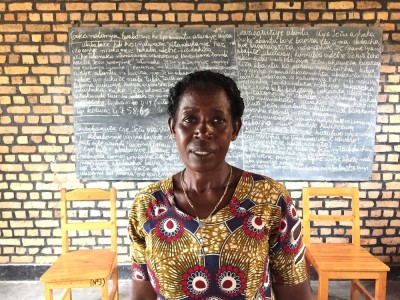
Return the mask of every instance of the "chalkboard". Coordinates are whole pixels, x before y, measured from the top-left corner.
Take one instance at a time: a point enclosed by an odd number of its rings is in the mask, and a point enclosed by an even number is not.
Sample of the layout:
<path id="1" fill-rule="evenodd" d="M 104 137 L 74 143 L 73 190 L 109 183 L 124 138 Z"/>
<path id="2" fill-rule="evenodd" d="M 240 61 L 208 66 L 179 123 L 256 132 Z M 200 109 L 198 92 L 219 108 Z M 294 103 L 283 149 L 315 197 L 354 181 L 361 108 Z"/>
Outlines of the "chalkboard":
<path id="1" fill-rule="evenodd" d="M 221 72 L 235 79 L 245 100 L 245 112 L 242 131 L 237 141 L 232 142 L 227 161 L 238 167 L 281 180 L 335 180 L 340 181 L 369 180 L 372 170 L 382 31 L 378 28 L 335 27 L 331 28 L 201 28 L 194 29 L 134 28 L 71 28 L 69 32 L 76 153 L 76 169 L 78 178 L 92 180 L 156 180 L 177 173 L 183 166 L 168 131 L 166 101 L 169 88 L 186 74 L 195 70 L 208 69 Z"/>

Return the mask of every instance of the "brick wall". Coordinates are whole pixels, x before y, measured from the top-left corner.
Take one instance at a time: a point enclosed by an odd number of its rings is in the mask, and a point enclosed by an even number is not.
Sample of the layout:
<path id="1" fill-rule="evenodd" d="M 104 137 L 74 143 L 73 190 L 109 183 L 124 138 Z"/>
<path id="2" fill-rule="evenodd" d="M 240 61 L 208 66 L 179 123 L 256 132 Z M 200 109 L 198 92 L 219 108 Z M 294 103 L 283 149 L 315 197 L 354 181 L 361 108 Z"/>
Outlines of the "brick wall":
<path id="1" fill-rule="evenodd" d="M 385 262 L 400 263 L 400 163 L 400 105 L 399 101 L 400 83 L 400 3 L 396 1 L 215 1 L 117 1 L 58 1 L 51 3 L 44 1 L 1 1 L 0 6 L 0 164 L 0 264 L 45 264 L 53 262 L 61 251 L 58 206 L 60 188 L 91 187 L 107 188 L 114 185 L 118 190 L 118 218 L 120 263 L 128 262 L 128 252 L 125 228 L 127 224 L 127 210 L 137 189 L 147 184 L 142 182 L 80 182 L 75 175 L 73 115 L 70 81 L 70 59 L 67 54 L 68 40 L 68 28 L 74 25 L 84 26 L 179 27 L 220 26 L 296 26 L 300 27 L 319 26 L 380 26 L 383 30 L 383 46 L 376 132 L 375 158 L 372 179 L 367 182 L 336 183 L 332 182 L 285 182 L 295 199 L 299 200 L 302 186 L 326 186 L 341 185 L 358 186 L 361 192 L 362 244 Z M 346 230 L 321 230 L 328 238 Z"/>

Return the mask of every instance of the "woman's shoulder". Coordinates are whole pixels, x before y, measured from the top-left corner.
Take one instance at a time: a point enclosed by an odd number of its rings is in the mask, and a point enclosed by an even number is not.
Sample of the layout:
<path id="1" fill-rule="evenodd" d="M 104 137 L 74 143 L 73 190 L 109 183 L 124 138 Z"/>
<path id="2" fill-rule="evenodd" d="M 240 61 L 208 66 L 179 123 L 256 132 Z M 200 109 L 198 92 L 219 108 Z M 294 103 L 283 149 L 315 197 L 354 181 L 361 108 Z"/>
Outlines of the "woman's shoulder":
<path id="1" fill-rule="evenodd" d="M 250 176 L 253 178 L 254 182 L 254 188 L 257 189 L 262 190 L 263 193 L 267 194 L 273 193 L 278 195 L 278 197 L 281 196 L 285 197 L 285 198 L 289 196 L 289 193 L 285 186 L 281 183 L 274 179 L 268 176 L 255 173 L 254 173 L 243 171 L 244 176 Z"/>
<path id="2" fill-rule="evenodd" d="M 133 206 L 139 206 L 148 205 L 156 200 L 162 201 L 165 197 L 167 195 L 172 193 L 172 177 L 168 177 L 158 181 L 150 183 L 140 188 L 134 198 Z"/>

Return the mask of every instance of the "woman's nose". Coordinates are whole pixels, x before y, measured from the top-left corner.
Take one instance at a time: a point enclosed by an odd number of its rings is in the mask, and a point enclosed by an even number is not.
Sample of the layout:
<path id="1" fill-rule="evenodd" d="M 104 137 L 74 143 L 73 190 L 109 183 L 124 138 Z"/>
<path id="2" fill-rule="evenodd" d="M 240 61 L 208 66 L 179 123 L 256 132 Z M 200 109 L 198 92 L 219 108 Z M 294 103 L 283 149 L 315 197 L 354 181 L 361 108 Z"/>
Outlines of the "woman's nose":
<path id="1" fill-rule="evenodd" d="M 208 139 L 212 137 L 213 135 L 213 127 L 208 124 L 204 122 L 200 123 L 199 122 L 199 126 L 196 129 L 195 133 L 195 137 L 202 139 Z"/>

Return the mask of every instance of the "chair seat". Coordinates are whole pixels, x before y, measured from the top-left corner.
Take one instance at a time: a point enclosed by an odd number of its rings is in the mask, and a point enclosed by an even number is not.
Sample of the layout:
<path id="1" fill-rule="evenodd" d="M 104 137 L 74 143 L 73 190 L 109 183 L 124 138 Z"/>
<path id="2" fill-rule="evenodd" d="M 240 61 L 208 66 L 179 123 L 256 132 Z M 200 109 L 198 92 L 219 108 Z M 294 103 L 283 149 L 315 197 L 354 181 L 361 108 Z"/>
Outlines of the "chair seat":
<path id="1" fill-rule="evenodd" d="M 341 272 L 366 272 L 385 272 L 389 271 L 389 267 L 362 247 L 351 244 L 312 244 L 306 248 L 306 257 L 317 271 Z M 362 273 L 356 274 L 362 277 Z"/>
<path id="2" fill-rule="evenodd" d="M 40 281 L 45 283 L 52 282 L 66 282 L 77 281 L 92 280 L 109 277 L 112 271 L 113 266 L 116 259 L 116 252 L 105 249 L 86 249 L 84 250 L 79 250 L 71 251 L 65 254 L 60 255 L 56 262 L 41 276 Z"/>

